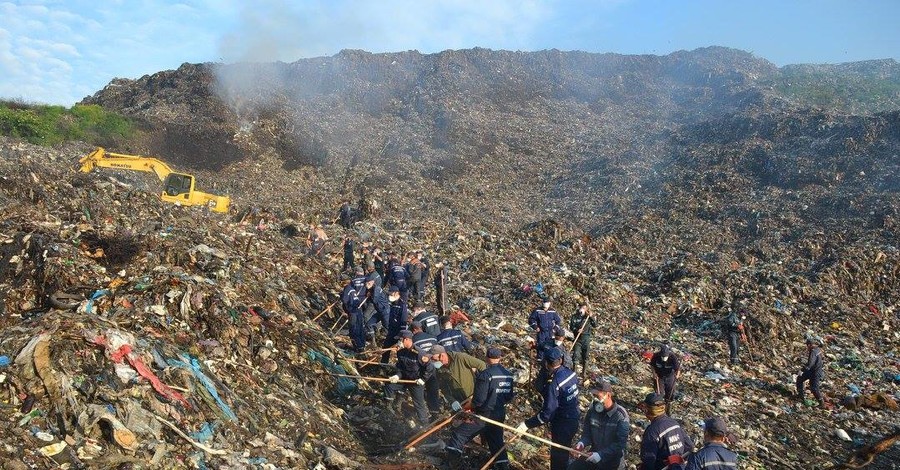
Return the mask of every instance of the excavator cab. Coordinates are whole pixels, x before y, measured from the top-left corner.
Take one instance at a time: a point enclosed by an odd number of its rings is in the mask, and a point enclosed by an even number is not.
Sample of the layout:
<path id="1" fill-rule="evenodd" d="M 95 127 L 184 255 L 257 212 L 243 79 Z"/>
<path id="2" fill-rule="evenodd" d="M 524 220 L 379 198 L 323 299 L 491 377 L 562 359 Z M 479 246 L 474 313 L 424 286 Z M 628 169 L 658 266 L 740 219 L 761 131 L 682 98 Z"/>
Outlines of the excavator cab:
<path id="1" fill-rule="evenodd" d="M 192 175 L 176 173 L 171 173 L 166 178 L 163 185 L 164 193 L 164 199 L 176 202 L 176 201 L 169 198 L 176 198 L 180 197 L 186 200 L 190 198 L 190 194 L 194 186 L 194 178 Z"/>

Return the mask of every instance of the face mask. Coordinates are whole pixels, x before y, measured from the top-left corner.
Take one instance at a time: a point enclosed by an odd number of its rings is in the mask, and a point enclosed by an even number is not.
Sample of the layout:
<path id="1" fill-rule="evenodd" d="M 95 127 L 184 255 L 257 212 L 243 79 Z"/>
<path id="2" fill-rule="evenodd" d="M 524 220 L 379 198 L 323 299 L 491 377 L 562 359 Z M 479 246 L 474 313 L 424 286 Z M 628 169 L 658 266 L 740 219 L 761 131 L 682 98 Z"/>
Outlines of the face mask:
<path id="1" fill-rule="evenodd" d="M 669 360 L 669 356 L 663 356 L 662 359 L 663 361 L 667 361 Z"/>
<path id="2" fill-rule="evenodd" d="M 400 340 L 399 342 L 398 340 L 397 347 L 402 349 L 403 347 L 404 349 L 404 345 L 402 340 Z"/>
<path id="3" fill-rule="evenodd" d="M 595 398 L 592 403 L 593 408 L 598 412 L 602 412 L 605 408 L 604 407 L 603 402 L 598 399 Z"/>
<path id="4" fill-rule="evenodd" d="M 433 361 L 435 370 L 436 369 L 440 369 L 443 365 L 443 363 L 439 361 Z"/>
<path id="5" fill-rule="evenodd" d="M 557 346 L 561 346 L 563 342 L 562 340 L 555 340 L 555 343 Z"/>

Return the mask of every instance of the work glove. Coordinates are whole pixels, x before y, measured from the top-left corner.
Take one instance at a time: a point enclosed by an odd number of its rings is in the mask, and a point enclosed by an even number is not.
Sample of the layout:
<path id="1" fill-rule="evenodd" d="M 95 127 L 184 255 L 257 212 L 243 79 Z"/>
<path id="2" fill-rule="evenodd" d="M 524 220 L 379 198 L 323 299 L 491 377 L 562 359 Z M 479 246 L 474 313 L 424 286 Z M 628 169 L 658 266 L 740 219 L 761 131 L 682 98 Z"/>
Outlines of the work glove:
<path id="1" fill-rule="evenodd" d="M 516 429 L 517 432 L 521 433 L 525 432 L 529 429 L 527 425 L 523 422 L 517 426 Z"/>
<path id="2" fill-rule="evenodd" d="M 742 332 L 746 331 L 745 330 L 745 328 L 743 324 L 739 324 L 738 326 L 738 330 Z"/>
<path id="3" fill-rule="evenodd" d="M 601 460 L 601 456 L 598 452 L 594 452 L 590 454 L 591 455 L 587 458 L 587 462 L 596 464 L 600 462 Z"/>
<path id="4" fill-rule="evenodd" d="M 576 458 L 580 456 L 579 452 L 583 451 L 585 447 L 584 443 L 579 441 L 579 442 L 575 444 L 574 449 L 574 451 L 570 452 L 570 456 L 574 458 Z"/>
<path id="5" fill-rule="evenodd" d="M 399 375 L 393 375 L 389 377 L 390 384 L 391 383 L 398 383 L 400 379 Z"/>
<path id="6" fill-rule="evenodd" d="M 684 457 L 678 454 L 673 454 L 668 457 L 666 463 L 669 465 L 673 465 L 684 464 L 685 462 Z"/>
<path id="7" fill-rule="evenodd" d="M 416 380 L 416 384 L 420 386 L 424 386 L 425 385 L 425 381 L 422 379 L 420 378 Z"/>
<path id="8" fill-rule="evenodd" d="M 463 408 L 459 402 L 458 401 L 454 401 L 451 405 L 451 408 L 454 412 L 458 412 L 463 410 Z"/>

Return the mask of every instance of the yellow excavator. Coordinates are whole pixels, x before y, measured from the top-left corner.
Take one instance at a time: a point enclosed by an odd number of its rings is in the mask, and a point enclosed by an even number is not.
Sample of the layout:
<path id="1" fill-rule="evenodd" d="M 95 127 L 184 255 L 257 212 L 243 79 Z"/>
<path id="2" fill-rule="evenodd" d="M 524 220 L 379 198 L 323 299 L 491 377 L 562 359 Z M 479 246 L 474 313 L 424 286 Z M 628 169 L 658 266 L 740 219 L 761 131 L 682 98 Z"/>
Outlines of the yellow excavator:
<path id="1" fill-rule="evenodd" d="M 122 154 L 106 152 L 104 148 L 98 148 L 91 153 L 80 159 L 80 171 L 87 173 L 97 167 L 139 171 L 155 173 L 158 178 L 163 182 L 162 200 L 184 206 L 208 206 L 213 212 L 228 213 L 231 199 L 227 196 L 219 196 L 195 190 L 195 179 L 193 175 L 175 172 L 165 163 L 157 158 Z"/>

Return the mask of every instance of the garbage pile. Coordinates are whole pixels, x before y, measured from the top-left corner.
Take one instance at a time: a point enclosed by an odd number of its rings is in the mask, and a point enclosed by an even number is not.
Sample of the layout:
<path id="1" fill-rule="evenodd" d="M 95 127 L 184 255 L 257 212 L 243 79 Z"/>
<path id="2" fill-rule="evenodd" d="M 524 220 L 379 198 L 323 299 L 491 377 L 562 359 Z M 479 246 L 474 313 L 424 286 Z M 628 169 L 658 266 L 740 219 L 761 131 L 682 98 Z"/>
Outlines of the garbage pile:
<path id="1" fill-rule="evenodd" d="M 379 465 L 438 465 L 440 458 L 422 453 L 397 453 L 396 446 L 412 433 L 402 417 L 384 410 L 379 385 L 330 377 L 329 373 L 359 374 L 341 348 L 347 345 L 334 302 L 341 287 L 340 247 L 332 242 L 324 259 L 306 256 L 305 222 L 322 216 L 326 207 L 267 206 L 239 206 L 230 218 L 162 203 L 153 189 L 141 189 L 140 177 L 116 173 L 76 175 L 70 164 L 91 149 L 81 144 L 49 150 L 4 139 L 1 146 L 3 220 L 0 229 L 2 395 L 4 458 L 42 469 L 59 465 L 112 468 L 134 466 L 244 468 L 375 468 Z M 594 237 L 574 224 L 547 218 L 512 230 L 489 230 L 437 221 L 415 224 L 393 215 L 358 222 L 348 231 L 324 222 L 332 240 L 346 234 L 399 252 L 422 247 L 430 259 L 449 264 L 451 298 L 472 320 L 467 332 L 481 348 L 495 344 L 512 353 L 505 360 L 525 389 L 529 367 L 526 316 L 546 291 L 565 318 L 583 301 L 600 313 L 601 327 L 593 340 L 591 370 L 614 381 L 618 399 L 633 413 L 634 437 L 643 421 L 633 407 L 651 389 L 652 379 L 643 357 L 665 341 L 685 357 L 686 366 L 673 412 L 696 435 L 696 423 L 711 414 L 724 414 L 740 439 L 735 446 L 749 468 L 823 466 L 890 431 L 898 424 L 897 299 L 898 252 L 894 246 L 858 243 L 832 248 L 843 261 L 823 268 L 817 282 L 786 274 L 774 260 L 728 260 L 729 272 L 714 272 L 707 257 L 688 252 L 671 252 L 656 260 L 632 247 L 624 236 Z M 794 401 L 790 394 L 808 329 L 826 338 L 827 363 L 826 392 L 833 410 L 818 410 Z M 729 366 L 718 323 L 724 305 L 737 301 L 748 314 L 752 341 L 743 355 L 745 366 Z M 543 468 L 547 450 L 518 441 L 510 447 L 519 468 Z M 510 422 L 529 416 L 541 400 L 526 391 L 510 412 Z M 636 461 L 637 442 L 628 450 L 628 461 Z M 243 192 L 238 201 L 260 196 Z"/>
<path id="2" fill-rule="evenodd" d="M 560 66 L 569 55 L 551 51 L 529 55 L 478 50 L 435 55 L 344 53 L 328 60 L 293 65 L 315 77 L 269 95 L 277 73 L 224 101 L 218 99 L 209 67 L 192 65 L 108 87 L 91 99 L 149 121 L 150 139 L 127 151 L 179 157 L 205 189 L 232 197 L 232 213 L 223 216 L 161 202 L 156 180 L 110 170 L 80 175 L 72 166 L 93 147 L 74 143 L 50 150 L 0 138 L 0 455 L 7 468 L 441 468 L 440 434 L 404 451 L 414 434 L 409 409 L 386 408 L 379 383 L 337 375 L 388 377 L 391 367 L 355 362 L 337 299 L 348 278 L 342 270 L 342 237 L 399 254 L 421 248 L 431 264 L 446 264 L 448 301 L 471 320 L 465 329 L 482 356 L 487 346 L 500 346 L 521 392 L 507 413 L 513 425 L 532 415 L 541 400 L 530 388 L 528 313 L 549 296 L 565 321 L 584 303 L 599 315 L 587 375 L 606 377 L 634 423 L 625 460 L 634 464 L 645 419 L 635 406 L 655 386 L 646 358 L 666 342 L 685 362 L 671 414 L 700 442 L 699 422 L 713 414 L 726 418 L 743 468 L 828 468 L 896 431 L 900 393 L 900 251 L 898 245 L 900 118 L 896 112 L 862 117 L 796 107 L 757 87 L 753 77 L 776 73 L 772 65 L 741 52 L 713 49 L 659 58 L 604 57 L 586 65 Z M 825 409 L 794 399 L 794 376 L 804 361 L 807 336 L 825 343 Z M 721 319 L 733 308 L 745 314 L 748 336 L 738 365 L 729 364 Z M 513 469 L 547 468 L 547 448 L 520 439 L 510 445 Z M 329 237 L 320 256 L 309 256 L 306 233 L 317 225 Z M 872 468 L 894 468 L 900 452 L 891 446 L 873 453 Z M 337 209 L 348 198 L 356 216 L 347 230 L 336 223 Z M 477 444 L 465 452 L 476 469 L 489 457 Z M 391 69 L 391 86 L 370 86 L 381 71 Z M 548 82 L 528 67 L 530 61 L 557 81 Z M 501 76 L 499 83 L 482 83 L 485 75 Z M 417 66 L 432 70 L 420 81 Z"/>

